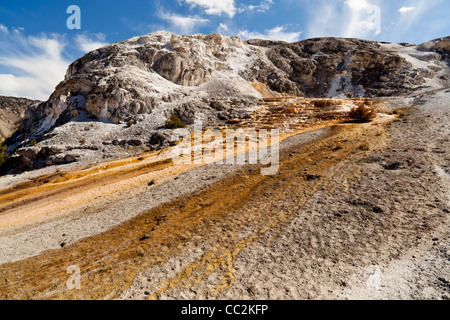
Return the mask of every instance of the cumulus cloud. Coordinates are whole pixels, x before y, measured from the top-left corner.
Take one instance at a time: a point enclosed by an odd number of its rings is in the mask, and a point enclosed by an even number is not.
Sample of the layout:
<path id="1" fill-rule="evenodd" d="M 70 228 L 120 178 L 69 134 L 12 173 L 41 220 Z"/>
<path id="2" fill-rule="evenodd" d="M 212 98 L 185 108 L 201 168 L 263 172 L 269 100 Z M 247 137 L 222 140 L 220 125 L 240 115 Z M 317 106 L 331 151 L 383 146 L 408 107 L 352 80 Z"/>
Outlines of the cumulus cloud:
<path id="1" fill-rule="evenodd" d="M 377 35 L 381 33 L 381 9 L 378 5 L 373 4 L 366 0 L 346 0 L 345 3 L 350 10 L 347 27 L 344 36 L 347 37 L 359 37 L 361 38 L 370 35 Z"/>
<path id="2" fill-rule="evenodd" d="M 0 94 L 10 96 L 17 96 L 35 99 L 46 100 L 59 82 L 63 80 L 67 68 L 70 63 L 64 56 L 63 51 L 65 47 L 65 42 L 64 38 L 55 34 L 49 35 L 43 34 L 39 36 L 25 36 L 21 33 L 21 29 L 13 29 L 13 31 L 6 33 L 3 29 L 0 38 Z"/>
<path id="3" fill-rule="evenodd" d="M 238 36 L 244 39 L 257 39 L 276 40 L 290 42 L 296 42 L 300 40 L 301 32 L 290 32 L 286 31 L 286 26 L 278 26 L 271 29 L 266 29 L 264 33 L 248 31 L 249 30 L 243 30 L 239 31 Z"/>
<path id="4" fill-rule="evenodd" d="M 88 35 L 84 34 L 77 35 L 75 38 L 75 42 L 77 45 L 79 50 L 84 52 L 86 53 L 95 50 L 104 46 L 108 44 L 105 40 L 105 35 L 101 33 L 99 33 L 89 37 Z"/>
<path id="5" fill-rule="evenodd" d="M 369 5 L 368 1 L 366 0 L 346 0 L 345 2 L 348 7 L 353 10 L 358 11 L 365 10 Z"/>
<path id="6" fill-rule="evenodd" d="M 229 29 L 228 25 L 224 23 L 220 23 L 219 28 L 218 26 L 217 31 L 218 33 L 226 35 L 229 31 Z"/>
<path id="7" fill-rule="evenodd" d="M 258 5 L 250 5 L 239 8 L 238 11 L 239 13 L 250 12 L 256 12 L 263 13 L 271 9 L 272 5 L 274 4 L 273 0 L 263 0 L 265 1 L 261 1 Z"/>
<path id="8" fill-rule="evenodd" d="M 235 4 L 235 0 L 182 0 L 186 3 L 191 5 L 191 7 L 200 7 L 205 9 L 205 13 L 209 15 L 219 15 L 225 14 L 232 18 L 233 18 L 237 11 Z"/>
<path id="9" fill-rule="evenodd" d="M 383 25 L 382 20 L 390 10 L 386 7 L 388 4 L 379 0 L 351 0 L 339 1 L 317 0 L 306 6 L 308 20 L 306 34 L 306 38 L 319 37 L 343 37 L 354 38 L 373 39 L 381 34 Z"/>
<path id="10" fill-rule="evenodd" d="M 412 11 L 416 9 L 416 7 L 403 7 L 399 9 L 398 12 L 402 14 L 405 14 Z"/>
<path id="11" fill-rule="evenodd" d="M 8 35 L 9 31 L 8 28 L 2 24 L 0 24 L 0 32 L 7 33 Z"/>
<path id="12" fill-rule="evenodd" d="M 159 15 L 160 18 L 169 22 L 172 26 L 173 31 L 186 34 L 189 34 L 193 32 L 197 26 L 210 22 L 208 21 L 210 20 L 196 16 L 186 16 L 170 13 L 165 12 L 162 10 L 160 10 Z"/>
<path id="13" fill-rule="evenodd" d="M 330 36 L 341 36 L 342 32 L 342 28 L 343 20 L 338 13 L 340 8 L 338 3 L 333 1 L 318 0 L 310 3 L 306 10 L 307 10 L 307 19 L 306 23 L 307 27 L 305 37 L 310 38 Z"/>

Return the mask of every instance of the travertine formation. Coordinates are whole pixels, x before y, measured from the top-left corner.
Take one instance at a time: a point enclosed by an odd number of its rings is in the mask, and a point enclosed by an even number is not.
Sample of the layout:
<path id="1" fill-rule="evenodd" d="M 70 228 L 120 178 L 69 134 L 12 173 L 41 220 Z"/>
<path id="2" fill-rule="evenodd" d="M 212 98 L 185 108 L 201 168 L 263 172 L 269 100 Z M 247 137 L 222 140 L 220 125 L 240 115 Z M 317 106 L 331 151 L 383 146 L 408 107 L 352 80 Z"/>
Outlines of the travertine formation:
<path id="1" fill-rule="evenodd" d="M 428 50 L 433 50 L 442 54 L 447 58 L 450 56 L 450 37 L 446 37 L 427 42 L 420 45 L 420 49 L 430 51 Z"/>
<path id="2" fill-rule="evenodd" d="M 23 117 L 26 109 L 30 106 L 34 104 L 39 103 L 39 101 L 35 101 L 24 98 L 8 97 L 4 96 L 0 96 L 0 139 L 7 137 L 14 133 L 18 126 L 20 121 Z"/>
<path id="3" fill-rule="evenodd" d="M 65 79 L 47 102 L 29 108 L 20 128 L 8 141 L 12 169 L 0 178 L 0 299 L 40 299 L 222 299 L 273 300 L 334 299 L 449 299 L 450 260 L 450 111 L 448 39 L 439 39 L 420 45 L 380 43 L 351 39 L 314 39 L 293 44 L 256 40 L 246 42 L 217 35 L 178 36 L 159 32 L 97 49 L 71 65 Z M 225 165 L 213 162 L 186 164 L 174 162 L 173 149 L 145 152 L 176 143 L 172 136 L 174 126 L 190 127 L 194 120 L 202 120 L 205 126 L 218 128 L 214 141 L 207 139 L 186 153 L 189 160 L 203 160 L 211 154 L 227 160 Z M 376 119 L 363 123 L 350 122 L 347 112 L 356 106 L 380 106 Z M 260 131 L 280 128 L 280 135 L 270 140 L 271 168 L 278 170 L 269 176 L 263 174 L 268 145 Z M 227 129 L 249 128 L 261 135 L 235 141 L 227 139 Z M 238 160 L 259 139 L 258 164 Z M 236 148 L 219 152 L 228 140 Z M 195 128 L 194 141 L 203 133 Z M 366 98 L 340 99 L 359 95 Z M 82 284 L 74 289 L 72 280 Z"/>
<path id="4" fill-rule="evenodd" d="M 167 119 L 175 114 L 187 125 L 191 124 L 197 119 L 206 124 L 217 123 L 246 116 L 246 110 L 256 110 L 258 101 L 269 93 L 274 96 L 282 94 L 311 97 L 359 97 L 392 96 L 406 93 L 422 88 L 441 87 L 447 84 L 449 42 L 448 38 L 435 40 L 418 46 L 407 44 L 390 44 L 354 39 L 320 38 L 291 43 L 262 40 L 243 41 L 237 37 L 226 37 L 219 34 L 182 36 L 163 32 L 159 32 L 112 44 L 93 51 L 71 64 L 63 81 L 57 87 L 48 101 L 28 109 L 20 127 L 9 141 L 11 155 L 17 150 L 19 155 L 35 153 L 20 149 L 44 138 L 47 142 L 46 147 L 54 147 L 49 139 L 55 136 L 56 129 L 70 122 L 95 121 L 110 125 L 139 124 L 139 129 L 127 131 L 126 137 L 122 137 L 122 132 L 112 134 L 117 141 L 136 140 L 136 134 L 143 145 L 159 130 L 163 128 Z"/>

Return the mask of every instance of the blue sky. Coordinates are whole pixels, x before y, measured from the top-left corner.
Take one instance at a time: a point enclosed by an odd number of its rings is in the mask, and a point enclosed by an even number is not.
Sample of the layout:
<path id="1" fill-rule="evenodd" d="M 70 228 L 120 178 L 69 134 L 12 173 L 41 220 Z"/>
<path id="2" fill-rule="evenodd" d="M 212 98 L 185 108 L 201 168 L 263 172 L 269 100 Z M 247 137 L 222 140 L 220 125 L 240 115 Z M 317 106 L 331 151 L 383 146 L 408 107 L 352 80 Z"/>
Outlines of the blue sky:
<path id="1" fill-rule="evenodd" d="M 379 41 L 421 43 L 433 39 L 450 35 L 450 0 L 403 0 L 399 1 L 383 0 L 178 0 L 164 1 L 128 0 L 0 0 L 0 94 L 45 100 L 63 78 L 68 65 L 89 51 L 110 43 L 124 40 L 132 37 L 162 30 L 180 34 L 209 33 L 220 33 L 226 35 L 237 35 L 244 39 L 261 38 L 294 42 L 314 37 L 328 36 L 337 37 L 354 37 Z M 66 21 L 71 15 L 66 12 L 69 5 L 77 5 L 81 11 L 81 29 L 68 30 Z"/>

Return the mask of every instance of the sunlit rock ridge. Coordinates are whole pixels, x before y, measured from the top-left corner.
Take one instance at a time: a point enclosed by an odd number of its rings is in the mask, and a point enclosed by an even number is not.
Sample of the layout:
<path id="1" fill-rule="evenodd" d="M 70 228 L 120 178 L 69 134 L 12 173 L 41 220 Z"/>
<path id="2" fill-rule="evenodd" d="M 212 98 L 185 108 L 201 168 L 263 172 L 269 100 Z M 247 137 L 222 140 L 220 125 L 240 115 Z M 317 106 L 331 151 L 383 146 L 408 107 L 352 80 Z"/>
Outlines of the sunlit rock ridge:
<path id="1" fill-rule="evenodd" d="M 14 148 L 40 137 L 57 127 L 74 120 L 96 119 L 115 124 L 146 119 L 150 129 L 160 128 L 169 116 L 176 112 L 188 122 L 198 119 L 206 121 L 216 118 L 221 110 L 254 103 L 264 96 L 253 84 L 262 84 L 275 93 L 311 97 L 353 97 L 394 96 L 433 86 L 440 87 L 448 85 L 449 38 L 442 38 L 419 45 L 383 43 L 356 39 L 326 38 L 310 39 L 296 43 L 262 40 L 243 41 L 238 37 L 227 37 L 219 34 L 177 35 L 164 32 L 159 32 L 108 45 L 90 52 L 70 65 L 64 80 L 56 88 L 49 100 L 28 109 L 20 127 L 12 138 Z M 223 108 L 212 108 L 218 101 L 222 104 Z"/>

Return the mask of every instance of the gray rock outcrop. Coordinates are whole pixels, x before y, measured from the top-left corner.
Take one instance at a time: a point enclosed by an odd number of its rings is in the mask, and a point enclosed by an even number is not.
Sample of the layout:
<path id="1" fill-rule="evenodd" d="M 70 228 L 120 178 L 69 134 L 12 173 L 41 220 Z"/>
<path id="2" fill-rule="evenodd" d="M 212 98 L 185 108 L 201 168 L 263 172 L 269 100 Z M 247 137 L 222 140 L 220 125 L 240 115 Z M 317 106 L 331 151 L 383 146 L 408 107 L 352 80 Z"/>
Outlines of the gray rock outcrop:
<path id="1" fill-rule="evenodd" d="M 243 41 L 237 37 L 226 37 L 218 34 L 181 36 L 163 32 L 158 32 L 109 45 L 90 52 L 69 66 L 64 81 L 60 83 L 47 101 L 29 108 L 19 128 L 10 139 L 10 154 L 34 140 L 41 141 L 44 135 L 49 136 L 55 129 L 73 121 L 80 122 L 93 120 L 112 125 L 137 124 L 140 139 L 129 136 L 102 141 L 104 145 L 113 145 L 112 140 L 125 141 L 124 145 L 138 146 L 150 140 L 156 130 L 163 129 L 168 118 L 176 114 L 187 126 L 199 120 L 209 124 L 245 117 L 245 109 L 252 109 L 263 96 L 263 92 L 257 90 L 255 84 L 262 84 L 273 93 L 312 97 L 358 97 L 389 96 L 407 93 L 432 83 L 437 86 L 446 81 L 445 71 L 439 61 L 448 59 L 450 38 L 439 39 L 418 46 L 405 44 L 398 45 L 354 39 L 322 38 L 311 39 L 295 43 L 260 40 Z"/>

